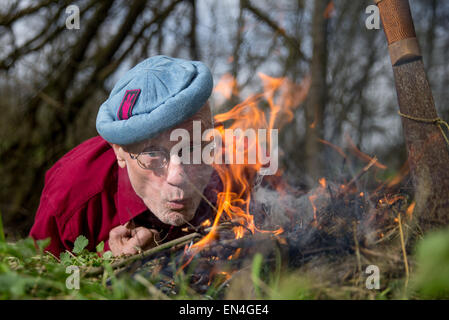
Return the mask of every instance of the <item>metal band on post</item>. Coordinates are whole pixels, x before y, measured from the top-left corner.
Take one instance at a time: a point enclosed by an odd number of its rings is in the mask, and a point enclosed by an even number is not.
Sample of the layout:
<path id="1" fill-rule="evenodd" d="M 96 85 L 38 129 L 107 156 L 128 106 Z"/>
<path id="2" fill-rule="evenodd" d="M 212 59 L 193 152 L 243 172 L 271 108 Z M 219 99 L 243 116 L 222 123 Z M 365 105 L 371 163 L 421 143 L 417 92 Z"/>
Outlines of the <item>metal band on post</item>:
<path id="1" fill-rule="evenodd" d="M 392 64 L 394 66 L 398 65 L 404 62 L 411 61 L 422 58 L 421 52 L 416 36 L 415 38 L 411 38 L 400 40 L 389 45 L 389 51 Z"/>
<path id="2" fill-rule="evenodd" d="M 378 7 L 381 13 L 381 17 L 388 43 L 391 61 L 393 66 L 395 66 L 407 61 L 411 61 L 422 58 L 421 51 L 417 40 L 413 21 L 411 17 L 411 12 L 409 2 L 400 0 L 374 0 Z"/>

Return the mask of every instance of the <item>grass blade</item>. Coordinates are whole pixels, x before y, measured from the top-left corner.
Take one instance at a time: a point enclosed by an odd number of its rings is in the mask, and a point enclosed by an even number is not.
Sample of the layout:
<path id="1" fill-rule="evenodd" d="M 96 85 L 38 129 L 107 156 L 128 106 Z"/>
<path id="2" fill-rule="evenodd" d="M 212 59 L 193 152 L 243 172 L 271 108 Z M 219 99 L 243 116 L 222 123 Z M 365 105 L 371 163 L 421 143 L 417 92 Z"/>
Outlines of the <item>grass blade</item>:
<path id="1" fill-rule="evenodd" d="M 0 210 L 0 242 L 5 242 L 5 236 L 4 232 L 2 218 L 2 214 Z"/>

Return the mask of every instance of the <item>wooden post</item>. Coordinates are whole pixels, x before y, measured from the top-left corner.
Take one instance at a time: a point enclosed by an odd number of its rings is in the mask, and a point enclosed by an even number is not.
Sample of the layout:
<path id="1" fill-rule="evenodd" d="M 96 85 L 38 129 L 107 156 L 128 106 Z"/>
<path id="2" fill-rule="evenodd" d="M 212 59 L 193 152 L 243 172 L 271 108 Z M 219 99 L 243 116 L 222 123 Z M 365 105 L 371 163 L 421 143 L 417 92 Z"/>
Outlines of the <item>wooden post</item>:
<path id="1" fill-rule="evenodd" d="M 408 0 L 374 0 L 378 5 L 388 44 L 394 75 L 405 140 L 411 172 L 413 179 L 416 205 L 414 215 L 419 226 L 423 231 L 449 224 L 449 150 L 437 120 L 438 116 L 431 90 L 424 67 L 421 53 L 417 39 Z"/>

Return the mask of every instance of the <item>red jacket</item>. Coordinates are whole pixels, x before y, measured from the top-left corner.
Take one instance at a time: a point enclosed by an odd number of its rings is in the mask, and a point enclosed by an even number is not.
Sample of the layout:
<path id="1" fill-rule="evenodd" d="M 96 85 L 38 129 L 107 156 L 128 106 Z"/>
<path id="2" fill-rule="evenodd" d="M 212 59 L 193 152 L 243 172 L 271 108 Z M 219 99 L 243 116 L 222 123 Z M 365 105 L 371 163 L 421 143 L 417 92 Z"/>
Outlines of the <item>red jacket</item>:
<path id="1" fill-rule="evenodd" d="M 63 251 L 67 250 L 72 251 L 75 239 L 80 235 L 84 235 L 89 241 L 87 249 L 93 251 L 98 243 L 105 241 L 105 250 L 109 250 L 108 237 L 111 229 L 132 219 L 144 217 L 149 226 L 161 232 L 161 237 L 167 241 L 185 234 L 181 229 L 186 226 L 176 227 L 163 224 L 149 211 L 141 199 L 135 194 L 128 177 L 127 170 L 119 167 L 112 147 L 102 137 L 98 136 L 86 141 L 73 149 L 65 155 L 51 168 L 46 173 L 44 186 L 34 224 L 30 232 L 30 236 L 37 240 L 51 237 L 51 243 L 46 249 L 57 256 Z M 221 188 L 221 184 L 217 175 L 213 174 L 212 178 L 204 193 L 207 198 L 215 205 L 216 195 Z M 198 225 L 204 220 L 213 216 L 212 209 L 202 200 L 192 222 L 193 225 Z"/>

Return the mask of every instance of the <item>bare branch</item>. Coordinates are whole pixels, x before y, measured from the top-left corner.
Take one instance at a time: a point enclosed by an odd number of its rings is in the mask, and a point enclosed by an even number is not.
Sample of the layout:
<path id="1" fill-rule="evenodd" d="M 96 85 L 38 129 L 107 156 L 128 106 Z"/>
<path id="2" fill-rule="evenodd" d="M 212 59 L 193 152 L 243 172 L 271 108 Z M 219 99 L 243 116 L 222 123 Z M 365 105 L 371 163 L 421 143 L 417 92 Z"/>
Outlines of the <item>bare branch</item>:
<path id="1" fill-rule="evenodd" d="M 45 0 L 33 6 L 28 7 L 18 12 L 12 13 L 8 15 L 6 15 L 0 16 L 0 25 L 6 26 L 10 26 L 12 23 L 21 18 L 27 15 L 29 15 L 35 13 L 45 7 L 55 2 L 54 0 Z"/>
<path id="2" fill-rule="evenodd" d="M 306 57 L 301 48 L 301 44 L 293 37 L 287 34 L 287 33 L 284 29 L 280 27 L 264 13 L 260 10 L 252 5 L 249 0 L 242 0 L 242 4 L 243 8 L 248 10 L 260 20 L 264 22 L 272 29 L 277 33 L 281 35 L 286 41 L 288 45 L 292 47 L 298 51 L 298 56 L 305 61 L 309 63 L 310 59 Z"/>

